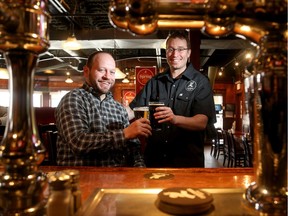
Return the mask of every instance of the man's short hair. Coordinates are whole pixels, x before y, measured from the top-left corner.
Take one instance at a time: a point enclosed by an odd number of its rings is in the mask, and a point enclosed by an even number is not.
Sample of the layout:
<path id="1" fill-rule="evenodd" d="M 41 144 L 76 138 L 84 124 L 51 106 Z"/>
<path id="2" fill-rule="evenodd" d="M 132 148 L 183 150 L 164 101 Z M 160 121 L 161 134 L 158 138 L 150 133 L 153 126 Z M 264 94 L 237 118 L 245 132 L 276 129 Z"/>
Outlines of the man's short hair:
<path id="1" fill-rule="evenodd" d="M 190 48 L 191 48 L 191 45 L 189 37 L 189 32 L 184 30 L 180 31 L 179 29 L 179 31 L 175 31 L 173 32 L 169 35 L 168 36 L 166 42 L 166 46 L 167 44 L 167 42 L 171 39 L 179 38 L 182 39 L 186 40 L 187 44 L 187 47 Z"/>
<path id="2" fill-rule="evenodd" d="M 111 55 L 111 57 L 115 59 L 114 57 L 111 53 L 104 51 L 96 51 L 91 54 L 89 56 L 86 63 L 86 66 L 91 69 L 93 64 L 94 57 L 99 54 L 103 53 Z"/>

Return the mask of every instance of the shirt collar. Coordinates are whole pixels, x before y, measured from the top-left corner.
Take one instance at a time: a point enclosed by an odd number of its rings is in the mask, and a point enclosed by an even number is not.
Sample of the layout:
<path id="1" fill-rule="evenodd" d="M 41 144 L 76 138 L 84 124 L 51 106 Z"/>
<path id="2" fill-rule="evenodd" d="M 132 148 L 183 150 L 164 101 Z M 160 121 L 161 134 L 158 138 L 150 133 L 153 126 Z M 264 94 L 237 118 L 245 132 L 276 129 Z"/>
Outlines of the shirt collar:
<path id="1" fill-rule="evenodd" d="M 192 79 L 193 77 L 193 73 L 195 70 L 195 69 L 192 64 L 193 63 L 189 63 L 187 66 L 187 67 L 184 71 L 181 76 L 184 77 L 186 77 L 188 79 Z M 166 69 L 163 73 L 159 74 L 158 78 L 161 79 L 165 77 L 167 78 L 165 79 L 169 79 L 167 80 L 171 79 L 170 73 L 170 69 L 168 69 L 170 68 Z M 192 74 L 191 72 L 192 70 Z"/>

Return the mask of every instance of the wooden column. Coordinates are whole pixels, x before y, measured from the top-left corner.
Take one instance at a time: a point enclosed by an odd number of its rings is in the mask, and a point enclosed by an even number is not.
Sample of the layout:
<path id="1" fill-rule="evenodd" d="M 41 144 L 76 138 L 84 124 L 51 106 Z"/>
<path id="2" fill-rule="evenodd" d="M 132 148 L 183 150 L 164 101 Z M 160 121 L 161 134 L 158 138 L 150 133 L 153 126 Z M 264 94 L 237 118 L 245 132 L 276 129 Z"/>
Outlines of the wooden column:
<path id="1" fill-rule="evenodd" d="M 50 96 L 49 92 L 43 92 L 42 96 L 43 94 L 43 107 L 49 107 L 50 105 L 49 101 L 50 103 Z"/>
<path id="2" fill-rule="evenodd" d="M 191 49 L 191 53 L 190 60 L 196 70 L 200 70 L 200 52 L 201 38 L 201 34 L 200 30 L 191 30 L 190 28 L 190 33 Z"/>

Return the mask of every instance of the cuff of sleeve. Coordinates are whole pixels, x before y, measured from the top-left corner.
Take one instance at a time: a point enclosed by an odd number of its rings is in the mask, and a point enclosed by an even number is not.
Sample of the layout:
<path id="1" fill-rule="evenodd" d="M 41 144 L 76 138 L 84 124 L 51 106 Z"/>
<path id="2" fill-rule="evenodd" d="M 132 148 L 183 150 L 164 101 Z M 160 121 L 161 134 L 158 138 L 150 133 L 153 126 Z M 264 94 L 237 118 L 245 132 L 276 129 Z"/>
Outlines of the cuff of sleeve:
<path id="1" fill-rule="evenodd" d="M 115 147 L 118 149 L 122 148 L 126 146 L 126 142 L 125 141 L 123 130 L 116 130 L 112 133 L 114 133 Z"/>
<path id="2" fill-rule="evenodd" d="M 144 162 L 145 161 L 138 161 L 134 163 L 134 167 L 140 167 L 145 168 L 146 166 Z"/>

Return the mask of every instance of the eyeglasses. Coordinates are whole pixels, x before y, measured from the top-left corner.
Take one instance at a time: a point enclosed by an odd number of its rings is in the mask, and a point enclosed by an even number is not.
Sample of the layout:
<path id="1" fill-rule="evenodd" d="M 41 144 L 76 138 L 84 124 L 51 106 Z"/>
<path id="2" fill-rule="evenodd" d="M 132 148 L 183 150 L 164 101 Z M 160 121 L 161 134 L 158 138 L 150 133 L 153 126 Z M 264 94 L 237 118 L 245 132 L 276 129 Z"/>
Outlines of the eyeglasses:
<path id="1" fill-rule="evenodd" d="M 170 47 L 166 49 L 167 54 L 168 53 L 171 53 L 175 51 L 180 52 L 182 52 L 189 49 L 190 48 L 185 48 L 179 47 L 181 48 L 174 48 Z"/>

